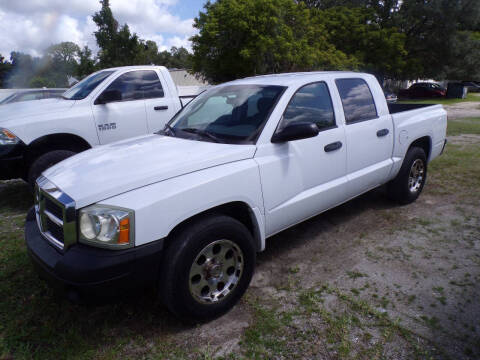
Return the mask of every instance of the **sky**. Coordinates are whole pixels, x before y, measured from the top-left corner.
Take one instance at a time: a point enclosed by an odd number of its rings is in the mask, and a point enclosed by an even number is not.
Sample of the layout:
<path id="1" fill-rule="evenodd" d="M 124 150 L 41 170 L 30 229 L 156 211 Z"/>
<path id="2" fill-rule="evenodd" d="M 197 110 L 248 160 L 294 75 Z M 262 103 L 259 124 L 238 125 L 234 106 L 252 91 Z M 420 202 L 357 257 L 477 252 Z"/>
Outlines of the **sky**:
<path id="1" fill-rule="evenodd" d="M 40 56 L 48 46 L 64 41 L 73 41 L 82 47 L 87 44 L 94 52 L 98 50 L 93 33 L 97 29 L 92 19 L 92 15 L 101 8 L 99 0 L 0 0 L 0 54 L 9 59 L 11 51 L 20 51 L 36 56 Z M 173 46 L 183 46 L 190 49 L 190 43 L 188 39 L 196 32 L 193 26 L 193 20 L 198 14 L 206 0 L 109 0 L 115 18 L 122 24 L 127 23 L 132 31 L 137 33 L 141 39 L 156 41 L 160 50 L 169 49 Z"/>

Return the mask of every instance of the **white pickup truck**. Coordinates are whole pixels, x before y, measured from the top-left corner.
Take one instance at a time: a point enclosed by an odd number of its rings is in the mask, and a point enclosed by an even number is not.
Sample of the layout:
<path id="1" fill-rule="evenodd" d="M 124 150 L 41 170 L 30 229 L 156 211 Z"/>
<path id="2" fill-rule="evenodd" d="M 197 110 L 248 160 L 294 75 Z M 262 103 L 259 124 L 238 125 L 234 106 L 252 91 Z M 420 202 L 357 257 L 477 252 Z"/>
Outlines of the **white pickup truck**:
<path id="1" fill-rule="evenodd" d="M 182 107 L 182 100 L 168 70 L 161 66 L 135 66 L 106 69 L 91 75 L 64 93 L 62 98 L 23 102 L 0 106 L 0 180 L 22 178 L 33 185 L 36 178 L 48 167 L 75 154 L 93 147 L 132 137 L 156 132 L 162 129 L 165 125 Z M 194 96 L 183 96 L 185 101 Z"/>
<path id="2" fill-rule="evenodd" d="M 106 292 L 127 291 L 141 286 L 156 285 L 163 301 L 172 312 L 182 317 L 198 320 L 210 319 L 228 311 L 246 291 L 255 268 L 256 253 L 265 250 L 266 238 L 383 184 L 388 184 L 388 194 L 399 203 L 406 204 L 416 200 L 426 182 L 427 164 L 441 154 L 446 142 L 447 119 L 445 110 L 439 106 L 388 105 L 376 78 L 368 74 L 341 72 L 319 72 L 252 77 L 217 86 L 197 97 L 169 122 L 161 132 L 93 149 L 66 160 L 49 169 L 37 180 L 35 207 L 28 214 L 25 228 L 27 249 L 41 274 L 65 291 L 71 299 L 83 299 Z"/>

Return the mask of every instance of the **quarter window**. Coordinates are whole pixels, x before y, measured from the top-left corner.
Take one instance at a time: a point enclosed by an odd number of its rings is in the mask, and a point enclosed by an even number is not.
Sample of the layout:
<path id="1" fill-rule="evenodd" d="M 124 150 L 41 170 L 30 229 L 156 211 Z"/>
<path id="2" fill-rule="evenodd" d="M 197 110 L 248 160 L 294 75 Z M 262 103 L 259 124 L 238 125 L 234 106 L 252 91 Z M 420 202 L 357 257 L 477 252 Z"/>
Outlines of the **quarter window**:
<path id="1" fill-rule="evenodd" d="M 157 73 L 154 71 L 143 71 L 143 81 L 142 88 L 144 92 L 144 98 L 146 99 L 159 98 L 164 97 L 164 91 L 163 89 Z"/>
<path id="2" fill-rule="evenodd" d="M 333 107 L 329 91 L 325 82 L 319 82 L 307 85 L 298 90 L 292 98 L 284 114 L 282 123 L 279 128 L 283 128 L 291 123 L 300 122 L 311 122 L 316 124 L 320 130 L 336 127 Z"/>
<path id="3" fill-rule="evenodd" d="M 343 106 L 346 122 L 348 124 L 374 119 L 378 117 L 373 97 L 371 92 L 366 82 L 362 79 L 337 79 L 336 81 L 337 87 L 339 91 Z"/>

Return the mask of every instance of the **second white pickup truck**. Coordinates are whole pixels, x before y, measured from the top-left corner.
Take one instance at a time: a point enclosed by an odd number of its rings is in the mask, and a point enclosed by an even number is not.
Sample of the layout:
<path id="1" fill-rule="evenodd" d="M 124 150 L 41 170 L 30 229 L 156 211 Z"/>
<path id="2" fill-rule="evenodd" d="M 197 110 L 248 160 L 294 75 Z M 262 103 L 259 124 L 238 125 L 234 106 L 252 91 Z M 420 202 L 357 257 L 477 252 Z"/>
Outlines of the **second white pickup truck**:
<path id="1" fill-rule="evenodd" d="M 425 185 L 428 163 L 442 153 L 446 142 L 447 119 L 445 110 L 438 106 L 387 105 L 382 89 L 374 77 L 368 74 L 340 72 L 320 72 L 262 76 L 235 81 L 215 87 L 193 100 L 158 134 L 135 138 L 87 151 L 62 162 L 45 172 L 37 181 L 35 207 L 27 216 L 25 235 L 28 251 L 41 274 L 76 299 L 118 290 L 126 291 L 141 286 L 156 285 L 164 302 L 170 310 L 179 316 L 197 320 L 211 319 L 228 311 L 246 291 L 254 272 L 256 253 L 265 249 L 266 238 L 383 184 L 388 184 L 388 194 L 399 203 L 406 204 L 416 200 Z"/>
<path id="2" fill-rule="evenodd" d="M 33 186 L 35 179 L 47 168 L 75 154 L 97 146 L 137 136 L 159 131 L 181 109 L 182 104 L 196 95 L 179 96 L 178 89 L 166 68 L 161 66 L 132 66 L 107 69 L 94 73 L 64 93 L 60 99 L 50 99 L 9 104 L 0 107 L 0 179 L 23 178 Z"/>

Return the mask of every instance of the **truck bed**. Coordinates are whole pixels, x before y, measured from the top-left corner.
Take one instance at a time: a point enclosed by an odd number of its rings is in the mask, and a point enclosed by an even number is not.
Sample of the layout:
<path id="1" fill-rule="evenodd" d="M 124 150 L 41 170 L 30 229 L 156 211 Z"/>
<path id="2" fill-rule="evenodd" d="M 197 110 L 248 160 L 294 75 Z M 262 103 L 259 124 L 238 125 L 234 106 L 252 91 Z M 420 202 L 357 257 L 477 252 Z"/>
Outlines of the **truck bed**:
<path id="1" fill-rule="evenodd" d="M 388 107 L 390 112 L 390 114 L 394 114 L 407 111 L 416 110 L 432 106 L 434 106 L 437 104 L 406 104 L 388 103 Z"/>

